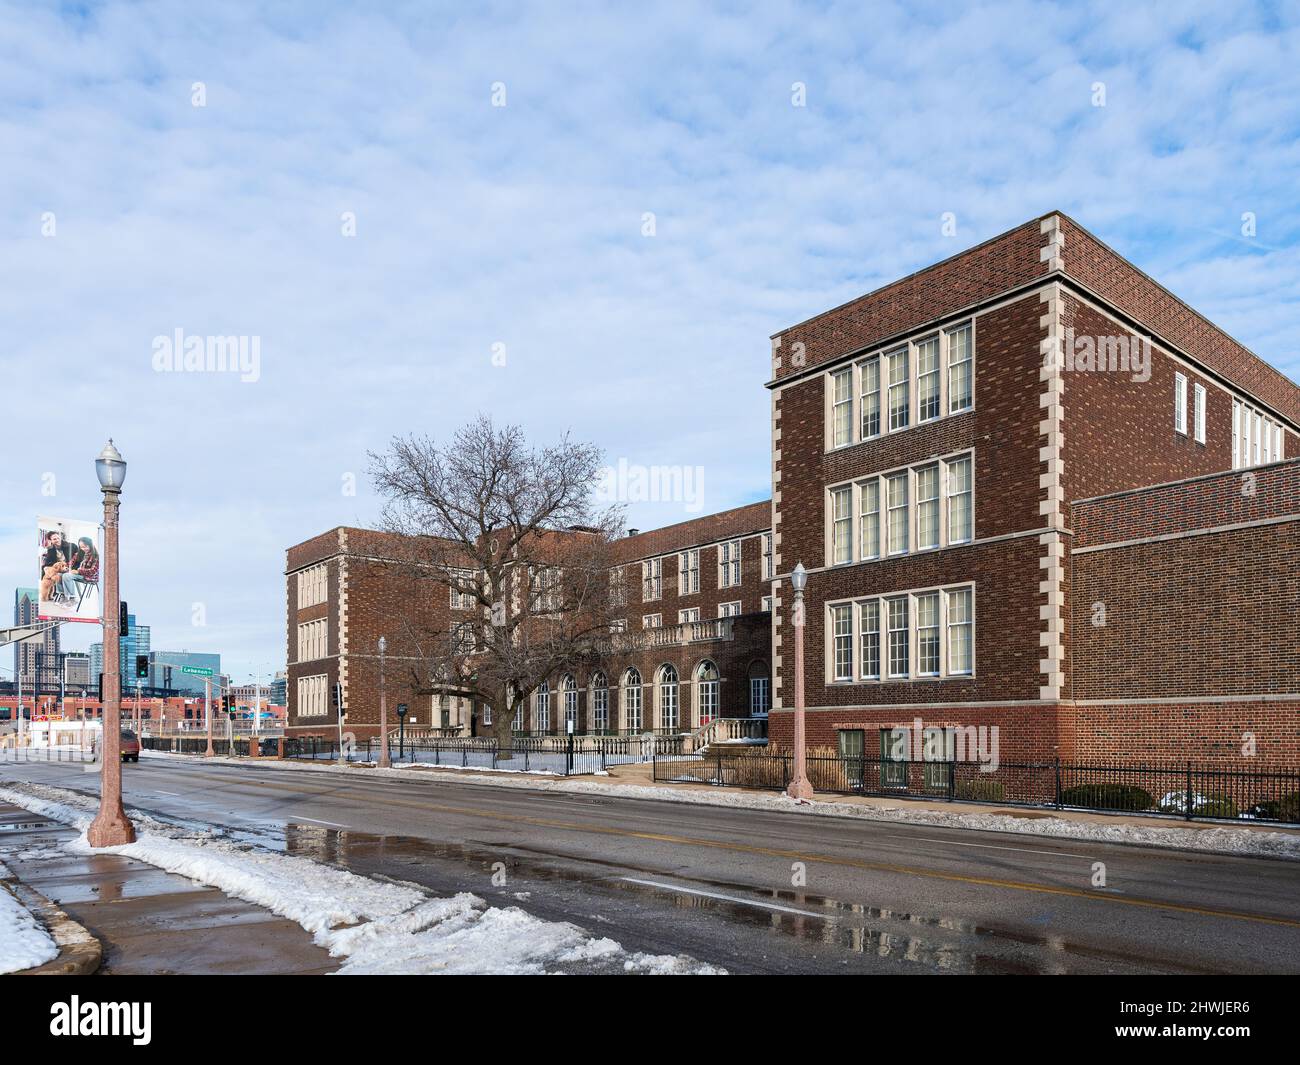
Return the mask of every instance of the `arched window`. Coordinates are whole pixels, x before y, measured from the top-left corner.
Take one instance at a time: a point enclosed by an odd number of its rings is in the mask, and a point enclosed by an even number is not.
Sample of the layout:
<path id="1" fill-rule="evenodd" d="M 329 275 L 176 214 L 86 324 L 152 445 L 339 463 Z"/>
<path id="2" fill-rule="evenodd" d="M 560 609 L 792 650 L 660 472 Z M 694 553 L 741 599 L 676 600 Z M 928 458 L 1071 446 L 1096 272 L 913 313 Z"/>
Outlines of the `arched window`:
<path id="1" fill-rule="evenodd" d="M 755 662 L 749 667 L 749 711 L 751 717 L 762 718 L 768 717 L 771 702 L 770 695 L 770 679 L 768 667 L 765 663 Z"/>
<path id="2" fill-rule="evenodd" d="M 711 661 L 705 661 L 698 667 L 696 675 L 696 703 L 698 711 L 698 726 L 706 725 L 719 715 L 720 676 L 716 667 Z"/>
<path id="3" fill-rule="evenodd" d="M 672 665 L 666 664 L 660 668 L 658 688 L 658 728 L 662 731 L 676 731 L 679 727 L 679 683 L 677 671 Z"/>
<path id="4" fill-rule="evenodd" d="M 596 672 L 591 679 L 590 686 L 591 730 L 597 733 L 606 733 L 609 729 L 609 695 L 607 681 L 603 672 Z"/>
<path id="5" fill-rule="evenodd" d="M 543 682 L 536 691 L 535 730 L 541 733 L 547 733 L 550 729 L 550 690 L 547 682 Z"/>
<path id="6" fill-rule="evenodd" d="M 578 694 L 576 681 L 572 674 L 566 674 L 562 681 L 563 707 L 565 726 L 565 732 L 568 733 L 570 721 L 576 734 L 578 723 Z"/>
<path id="7" fill-rule="evenodd" d="M 630 732 L 640 732 L 643 727 L 642 700 L 642 680 L 639 671 L 630 667 L 623 676 L 622 695 L 623 727 Z"/>

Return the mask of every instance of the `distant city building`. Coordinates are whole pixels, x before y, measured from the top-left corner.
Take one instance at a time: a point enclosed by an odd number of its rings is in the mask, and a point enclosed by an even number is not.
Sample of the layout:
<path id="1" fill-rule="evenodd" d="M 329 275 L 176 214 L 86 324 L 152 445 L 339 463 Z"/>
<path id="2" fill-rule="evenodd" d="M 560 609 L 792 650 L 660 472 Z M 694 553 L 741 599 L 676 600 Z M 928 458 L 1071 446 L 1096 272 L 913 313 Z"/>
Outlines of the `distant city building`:
<path id="1" fill-rule="evenodd" d="M 60 652 L 59 626 L 53 625 L 40 637 L 14 643 L 14 672 L 20 679 L 24 692 L 35 692 L 39 682 L 42 691 L 58 690 L 58 664 Z M 21 626 L 38 624 L 38 594 L 36 588 L 20 587 L 15 590 L 14 625 Z"/>
<path id="2" fill-rule="evenodd" d="M 214 682 L 221 673 L 221 654 L 195 652 L 158 650 L 150 652 L 150 674 L 149 685 L 155 688 L 166 688 L 190 694 L 204 694 L 206 677 L 184 673 L 181 668 L 185 666 L 212 669 Z"/>
<path id="3" fill-rule="evenodd" d="M 151 631 L 149 626 L 137 624 L 135 615 L 129 613 L 127 632 L 119 637 L 120 658 L 119 665 L 119 673 L 124 686 L 133 686 L 135 681 L 135 655 L 140 654 L 150 654 Z M 91 644 L 89 651 L 89 666 L 90 682 L 97 687 L 99 675 L 103 672 L 103 642 Z"/>
<path id="4" fill-rule="evenodd" d="M 270 695 L 269 700 L 272 704 L 280 706 L 287 706 L 287 676 L 285 671 L 277 671 L 269 686 Z"/>

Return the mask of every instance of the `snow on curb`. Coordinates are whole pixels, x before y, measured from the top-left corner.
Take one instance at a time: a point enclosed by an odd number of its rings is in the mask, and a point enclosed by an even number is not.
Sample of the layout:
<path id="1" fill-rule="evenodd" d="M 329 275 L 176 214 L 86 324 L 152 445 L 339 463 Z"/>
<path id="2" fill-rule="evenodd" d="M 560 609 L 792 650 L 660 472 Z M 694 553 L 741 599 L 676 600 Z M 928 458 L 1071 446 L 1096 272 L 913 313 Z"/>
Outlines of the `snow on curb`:
<path id="1" fill-rule="evenodd" d="M 559 777 L 552 779 L 522 779 L 503 773 L 490 775 L 468 768 L 456 773 L 455 783 L 532 790 L 547 790 L 647 800 L 787 812 L 894 823 L 1165 848 L 1232 855 L 1269 857 L 1300 861 L 1300 833 L 1219 826 L 1196 828 L 1075 820 L 1036 812 L 1030 818 L 999 813 L 949 812 L 929 806 L 870 806 L 838 802 L 796 801 L 782 794 L 764 794 L 720 788 L 714 791 L 634 784 L 616 784 Z M 275 760 L 265 768 L 305 772 L 348 773 L 347 767 Z M 409 779 L 427 776 L 436 779 L 437 768 L 425 770 L 365 768 L 366 775 Z M 207 759 L 232 765 L 250 766 L 249 759 Z"/>
<path id="2" fill-rule="evenodd" d="M 2 881 L 10 877 L 10 871 L 0 862 L 0 975 L 17 972 L 45 964 L 58 956 L 59 951 L 53 939 L 42 925 L 12 893 Z"/>
<path id="3" fill-rule="evenodd" d="M 132 810 L 138 836 L 136 843 L 95 852 L 117 853 L 212 886 L 299 923 L 332 956 L 345 958 L 340 974 L 400 973 L 515 974 L 574 971 L 717 974 L 726 972 L 683 956 L 661 956 L 626 951 L 614 940 L 592 937 L 573 924 L 541 920 L 516 907 L 492 907 L 468 892 L 448 898 L 435 897 L 414 885 L 378 881 L 300 857 L 280 854 L 210 834 L 199 834 Z M 67 846 L 81 854 L 91 851 L 84 834 L 98 805 L 94 798 L 46 785 L 18 783 L 0 787 L 0 798 L 39 814 L 72 825 L 83 834 Z"/>

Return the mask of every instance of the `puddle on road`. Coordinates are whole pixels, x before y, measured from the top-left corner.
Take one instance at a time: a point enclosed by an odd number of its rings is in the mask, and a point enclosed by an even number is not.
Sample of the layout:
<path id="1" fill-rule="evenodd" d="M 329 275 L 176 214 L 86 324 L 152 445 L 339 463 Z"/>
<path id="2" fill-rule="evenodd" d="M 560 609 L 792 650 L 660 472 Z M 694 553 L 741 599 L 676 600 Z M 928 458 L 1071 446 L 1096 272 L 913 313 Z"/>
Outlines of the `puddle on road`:
<path id="1" fill-rule="evenodd" d="M 410 880 L 420 881 L 415 871 L 436 861 L 451 861 L 482 871 L 486 878 L 500 862 L 512 878 L 594 887 L 669 904 L 678 909 L 707 911 L 740 923 L 859 954 L 889 958 L 951 973 L 1044 975 L 1070 972 L 1073 958 L 1141 967 L 1150 966 L 1150 955 L 1102 950 L 1071 942 L 1059 936 L 1021 931 L 959 918 L 946 918 L 854 903 L 792 889 L 767 889 L 610 860 L 566 854 L 521 844 L 488 847 L 335 829 L 312 824 L 288 823 L 282 836 L 283 851 L 372 876 L 377 872 L 400 877 L 394 866 L 411 866 Z M 1004 945 L 1043 951 L 1042 958 L 1019 958 L 969 949 L 958 937 L 982 939 L 992 951 Z M 680 888 L 633 883 L 621 878 L 628 872 L 681 882 Z M 734 900 L 693 893 L 691 889 L 730 893 L 742 897 Z M 762 908 L 763 903 L 816 912 L 797 914 Z M 908 933 L 909 929 L 941 934 L 928 938 Z"/>

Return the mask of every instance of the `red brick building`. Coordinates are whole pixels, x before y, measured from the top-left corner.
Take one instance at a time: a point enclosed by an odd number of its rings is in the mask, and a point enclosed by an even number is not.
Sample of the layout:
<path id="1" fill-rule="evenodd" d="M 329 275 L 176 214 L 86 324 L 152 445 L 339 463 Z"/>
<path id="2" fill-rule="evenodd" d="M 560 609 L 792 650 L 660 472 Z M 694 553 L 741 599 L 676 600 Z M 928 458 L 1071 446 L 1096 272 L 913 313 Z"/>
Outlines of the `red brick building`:
<path id="1" fill-rule="evenodd" d="M 772 736 L 780 743 L 791 739 L 792 603 L 788 574 L 800 560 L 806 568 L 806 692 L 810 742 L 874 751 L 882 730 L 903 726 L 999 726 L 1001 758 L 1236 759 L 1245 751 L 1274 762 L 1300 760 L 1296 562 L 1300 536 L 1300 389 L 1065 216 L 1055 212 L 773 336 L 772 425 L 774 566 Z"/>
<path id="2" fill-rule="evenodd" d="M 516 722 L 516 731 L 559 735 L 572 715 L 578 733 L 690 732 L 719 717 L 766 719 L 771 694 L 771 626 L 766 597 L 774 574 L 770 500 L 618 539 L 624 614 L 603 661 L 595 668 L 559 673 L 530 695 Z M 491 724 L 490 709 L 463 695 L 439 689 L 427 675 L 428 654 L 421 654 L 421 633 L 450 630 L 469 604 L 458 602 L 449 588 L 433 585 L 429 595 L 411 595 L 408 570 L 397 564 L 388 536 L 369 530 L 339 528 L 288 549 L 287 558 L 289 734 L 330 734 L 338 729 L 333 686 L 341 685 L 347 730 L 362 739 L 377 734 L 379 718 L 379 636 L 386 638 L 384 669 L 391 716 L 400 702 L 408 705 L 407 727 L 458 735 L 478 734 Z"/>

